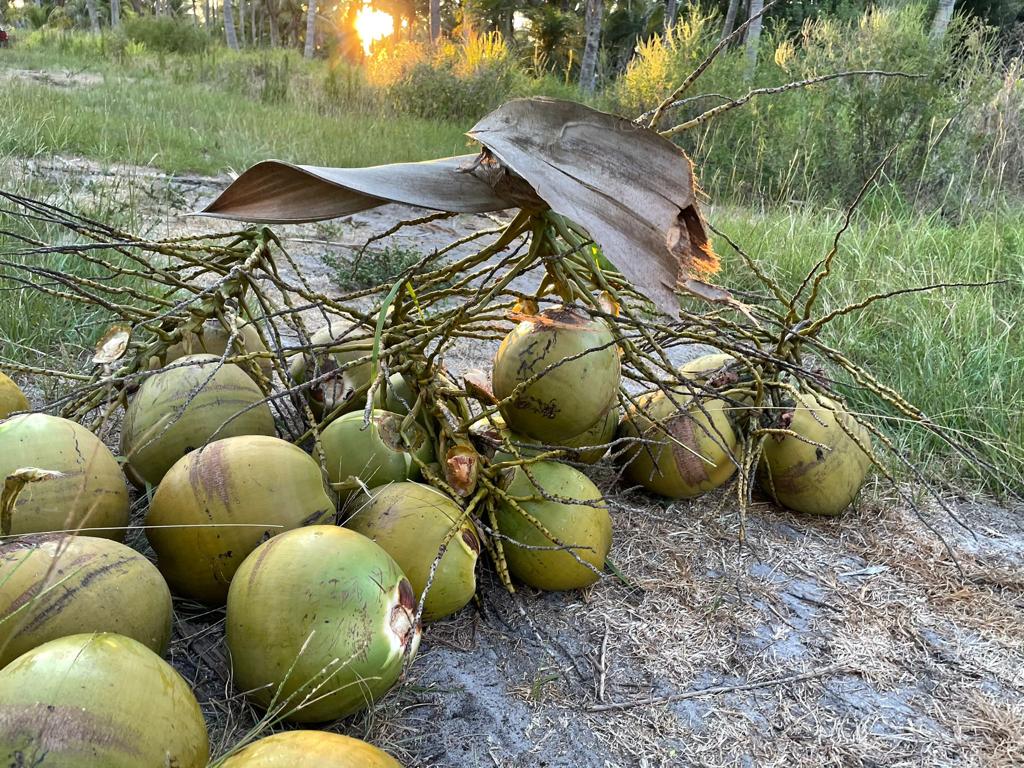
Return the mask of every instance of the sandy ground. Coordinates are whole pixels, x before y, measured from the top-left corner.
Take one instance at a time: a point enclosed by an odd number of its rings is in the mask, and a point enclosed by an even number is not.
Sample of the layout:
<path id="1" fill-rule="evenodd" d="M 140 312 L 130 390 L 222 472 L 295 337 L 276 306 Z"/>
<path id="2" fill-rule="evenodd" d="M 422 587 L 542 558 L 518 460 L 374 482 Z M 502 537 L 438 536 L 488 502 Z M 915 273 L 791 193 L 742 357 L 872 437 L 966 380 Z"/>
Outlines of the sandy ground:
<path id="1" fill-rule="evenodd" d="M 1020 766 L 1024 755 L 1024 509 L 1000 507 L 975 498 L 951 497 L 969 529 L 959 527 L 936 510 L 929 519 L 941 539 L 881 485 L 869 485 L 855 508 L 837 521 L 801 518 L 762 502 L 746 519 L 747 546 L 739 546 L 740 518 L 730 489 L 690 502 L 666 502 L 615 486 L 611 468 L 598 466 L 592 476 L 607 490 L 615 524 L 611 558 L 625 578 L 609 576 L 583 593 L 506 595 L 488 568 L 481 575 L 479 604 L 427 629 L 420 653 L 404 684 L 367 714 L 331 727 L 387 747 L 408 766 L 498 767 L 721 766 Z M 131 193 L 141 201 L 146 234 L 151 237 L 220 229 L 228 224 L 179 217 L 210 198 L 227 179 L 170 178 L 146 168 L 105 168 L 82 160 L 31 160 L 24 170 L 78 195 Z M 223 615 L 180 603 L 172 661 L 194 685 L 209 718 L 216 751 L 249 726 L 254 715 L 231 689 L 221 635 Z M 324 259 L 415 212 L 385 207 L 326 225 L 280 228 L 307 278 L 329 294 L 335 272 Z M 492 222 L 484 217 L 457 217 L 404 236 L 406 245 L 425 250 Z M 448 365 L 488 367 L 493 349 L 481 344 L 461 349 Z"/>

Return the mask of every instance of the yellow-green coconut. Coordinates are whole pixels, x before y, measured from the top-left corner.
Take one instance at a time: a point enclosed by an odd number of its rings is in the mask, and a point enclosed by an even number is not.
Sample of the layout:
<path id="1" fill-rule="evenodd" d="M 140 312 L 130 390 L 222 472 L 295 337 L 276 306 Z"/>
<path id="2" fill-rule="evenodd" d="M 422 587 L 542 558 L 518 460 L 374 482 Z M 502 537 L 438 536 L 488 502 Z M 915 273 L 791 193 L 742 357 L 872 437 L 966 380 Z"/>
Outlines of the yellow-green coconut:
<path id="1" fill-rule="evenodd" d="M 210 604 L 221 604 L 226 600 L 231 579 L 247 555 L 267 538 L 304 525 L 329 522 L 334 515 L 334 504 L 326 490 L 322 470 L 315 460 L 295 445 L 271 436 L 249 435 L 218 440 L 180 459 L 164 477 L 154 495 L 146 521 L 146 535 L 158 558 L 157 565 L 176 594 Z"/>
<path id="2" fill-rule="evenodd" d="M 786 435 L 770 436 L 765 440 L 759 470 L 759 483 L 766 493 L 780 504 L 797 512 L 834 516 L 846 509 L 857 495 L 864 483 L 871 464 L 870 458 L 850 435 L 855 435 L 862 445 L 870 447 L 870 434 L 837 403 L 823 396 L 807 393 L 801 395 L 798 403 L 779 417 L 777 426 L 794 432 L 804 439 Z"/>
<path id="3" fill-rule="evenodd" d="M 624 449 L 625 474 L 631 481 L 667 498 L 692 498 L 721 486 L 736 472 L 737 437 L 728 418 L 729 404 L 718 398 L 702 399 L 699 404 L 688 395 L 674 395 L 671 399 L 661 390 L 638 397 L 639 408 L 631 407 L 620 427 L 620 438 L 632 440 Z"/>
<path id="4" fill-rule="evenodd" d="M 171 596 L 161 575 L 145 557 L 121 543 L 101 538 L 64 535 L 44 535 L 16 539 L 0 547 L 0 668 L 38 645 L 61 637 L 89 632 L 112 632 L 133 638 L 159 654 L 166 652 L 171 632 L 172 612 Z"/>
<path id="5" fill-rule="evenodd" d="M 335 416 L 365 407 L 372 371 L 370 359 L 374 338 L 365 329 L 335 318 L 310 336 L 311 349 L 296 357 L 291 366 L 290 374 L 299 385 L 315 379 L 313 384 L 303 390 L 313 413 L 319 418 L 331 415 Z M 365 357 L 366 361 L 356 362 Z"/>
<path id="6" fill-rule="evenodd" d="M 603 321 L 589 318 L 570 308 L 552 308 L 521 322 L 503 340 L 496 354 L 493 370 L 493 389 L 495 397 L 501 401 L 500 410 L 509 428 L 515 432 L 548 444 L 561 445 L 584 432 L 604 418 L 615 403 L 621 378 L 619 352 L 610 329 Z"/>
<path id="7" fill-rule="evenodd" d="M 110 633 L 73 635 L 48 642 L 19 657 L 0 672 L 0 765 L 41 768 L 205 768 L 208 760 L 208 737 L 202 713 L 185 680 L 165 661 L 136 640 Z"/>
<path id="8" fill-rule="evenodd" d="M 363 487 L 372 488 L 389 483 L 419 478 L 421 461 L 425 465 L 434 459 L 433 445 L 424 429 L 414 421 L 403 427 L 403 416 L 374 408 L 367 424 L 363 424 L 364 414 L 360 411 L 344 415 L 327 426 L 321 436 L 329 478 L 335 490 L 346 494 Z"/>
<path id="9" fill-rule="evenodd" d="M 156 486 L 174 463 L 183 456 L 213 440 L 243 435 L 275 435 L 273 416 L 262 392 L 242 369 L 232 364 L 221 364 L 219 358 L 209 355 L 193 355 L 177 359 L 175 366 L 148 377 L 130 402 L 122 425 L 121 450 L 134 472 L 146 482 Z"/>
<path id="10" fill-rule="evenodd" d="M 331 526 L 309 526 L 274 537 L 253 551 L 235 574 L 228 595 L 226 633 L 236 686 L 264 709 L 275 699 L 283 717 L 292 722 L 324 722 L 355 713 L 386 693 L 399 678 L 405 658 L 416 654 L 421 630 L 415 623 L 415 599 L 412 587 L 394 560 L 378 545 L 353 530 Z"/>
<path id="11" fill-rule="evenodd" d="M 585 587 L 598 581 L 611 545 L 611 520 L 601 493 L 585 475 L 570 466 L 555 462 L 543 461 L 509 470 L 503 484 L 505 493 L 517 500 L 519 506 L 545 529 L 547 534 L 503 496 L 498 503 L 497 520 L 505 556 L 511 574 L 524 583 L 545 590 L 567 590 Z"/>
<path id="12" fill-rule="evenodd" d="M 480 542 L 473 525 L 456 502 L 433 486 L 412 482 L 398 482 L 372 490 L 369 496 L 361 495 L 353 500 L 351 517 L 345 522 L 346 526 L 366 536 L 381 546 L 400 566 L 412 585 L 418 603 L 426 587 L 431 570 L 443 544 L 446 549 L 437 566 L 431 586 L 424 603 L 423 620 L 433 621 L 455 613 L 472 600 L 476 587 L 475 567 L 480 550 Z"/>
<path id="13" fill-rule="evenodd" d="M 302 730 L 279 733 L 256 741 L 231 757 L 222 764 L 222 768 L 402 768 L 401 764 L 385 752 L 364 741 L 331 732 Z"/>
<path id="14" fill-rule="evenodd" d="M 0 372 L 0 419 L 5 419 L 12 413 L 20 411 L 26 411 L 30 409 L 30 405 L 25 395 L 15 382 L 8 377 L 4 373 Z"/>
<path id="15" fill-rule="evenodd" d="M 32 468 L 61 473 L 25 485 L 17 497 L 6 534 L 23 534 L 81 530 L 83 534 L 123 540 L 129 520 L 130 505 L 128 491 L 120 466 L 111 452 L 96 436 L 80 425 L 67 419 L 39 413 L 16 415 L 0 422 L 0 481 L 20 469 Z"/>
<path id="16" fill-rule="evenodd" d="M 209 319 L 197 331 L 186 334 L 182 341 L 169 347 L 162 360 L 154 357 L 150 362 L 150 368 L 160 368 L 183 357 L 198 354 L 207 354 L 221 357 L 227 349 L 231 334 L 218 319 Z M 240 325 L 228 357 L 256 353 L 264 353 L 268 351 L 253 323 L 245 323 Z M 273 364 L 269 357 L 257 357 L 241 366 L 250 375 L 255 379 L 257 370 L 268 380 L 273 370 Z"/>

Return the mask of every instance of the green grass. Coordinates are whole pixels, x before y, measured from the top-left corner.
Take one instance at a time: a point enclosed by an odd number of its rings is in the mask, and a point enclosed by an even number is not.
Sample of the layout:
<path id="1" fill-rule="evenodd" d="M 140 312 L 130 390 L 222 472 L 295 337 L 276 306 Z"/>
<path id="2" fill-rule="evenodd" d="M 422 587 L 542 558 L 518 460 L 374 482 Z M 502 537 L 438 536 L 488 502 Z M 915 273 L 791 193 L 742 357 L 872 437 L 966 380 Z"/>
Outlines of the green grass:
<path id="1" fill-rule="evenodd" d="M 3 60 L 10 67 L 89 69 L 102 73 L 104 82 L 90 87 L 58 88 L 17 81 L 0 88 L 0 159 L 12 164 L 16 158 L 57 153 L 151 165 L 173 172 L 218 172 L 241 168 L 266 157 L 342 166 L 413 160 L 467 151 L 462 125 L 391 115 L 374 103 L 357 110 L 358 95 L 333 104 L 319 96 L 302 99 L 302 83 L 323 76 L 323 66 L 289 58 L 282 66 L 288 82 L 283 101 L 263 101 L 260 81 L 252 82 L 254 56 L 141 58 L 123 65 L 75 53 L 56 60 L 50 51 L 6 51 Z M 824 340 L 841 349 L 948 428 L 1010 446 L 1017 466 L 1024 466 L 1024 356 L 1019 327 L 1024 303 L 1024 212 L 1020 207 L 981 211 L 963 205 L 965 216 L 954 221 L 917 213 L 880 194 L 869 199 L 844 238 L 817 311 L 826 312 L 878 292 L 932 283 L 1009 279 L 1009 284 L 989 288 L 955 289 L 902 297 L 875 305 L 826 329 Z M 777 281 L 793 291 L 809 268 L 826 253 L 841 222 L 841 212 L 805 207 L 760 212 L 722 206 L 711 211 L 711 221 L 743 245 Z M 4 285 L 0 307 L 0 360 L 23 360 L 54 351 L 88 349 L 104 322 L 99 315 L 78 316 L 73 307 Z M 140 224 L 138 211 L 78 193 L 75 204 L 100 220 L 134 229 Z M 717 243 L 725 268 L 716 281 L 735 290 L 756 288 L 723 241 Z M 920 430 L 903 430 L 899 438 L 919 458 L 937 454 L 941 446 Z M 54 227 L 33 227 L 0 214 L 0 229 L 18 228 L 47 243 L 68 236 Z M 22 181 L 18 191 L 39 196 L 57 194 L 62 200 L 74 190 L 59 191 L 36 181 Z M 68 272 L 88 274 L 91 268 L 66 256 L 47 257 Z M 850 391 L 854 404 L 867 407 L 859 392 Z"/>
<path id="2" fill-rule="evenodd" d="M 827 326 L 821 340 L 843 352 L 948 429 L 1001 443 L 1013 453 L 1009 462 L 994 445 L 987 454 L 1020 479 L 1024 460 L 1024 342 L 1021 337 L 1024 296 L 1024 209 L 989 212 L 953 225 L 936 216 L 924 216 L 879 206 L 859 217 L 843 236 L 830 278 L 824 283 L 815 317 L 881 292 L 936 283 L 1007 280 L 1006 284 L 982 288 L 954 288 L 903 296 L 878 303 Z M 754 213 L 747 210 L 726 209 L 712 212 L 711 221 L 746 249 L 771 277 L 791 293 L 817 261 L 827 253 L 842 222 L 841 213 L 807 209 Z M 717 243 L 725 267 L 716 281 L 730 288 L 755 290 L 759 287 L 724 242 Z M 904 447 L 919 458 L 942 450 L 936 440 L 921 429 L 900 431 Z M 891 417 L 860 392 L 850 388 L 849 397 L 856 407 Z"/>
<path id="3" fill-rule="evenodd" d="M 471 151 L 464 133 L 466 125 L 387 114 L 383 109 L 359 113 L 346 104 L 307 103 L 288 85 L 285 98 L 266 103 L 230 86 L 246 76 L 246 70 L 230 68 L 239 59 L 226 56 L 195 70 L 195 80 L 180 82 L 171 76 L 136 66 L 123 72 L 108 62 L 92 61 L 86 70 L 103 74 L 103 82 L 85 86 L 56 87 L 18 80 L 4 82 L 0 92 L 0 154 L 27 156 L 61 154 L 81 156 L 107 162 L 117 161 L 151 165 L 173 173 L 192 172 L 219 174 L 231 169 L 239 171 L 255 162 L 269 157 L 307 164 L 355 166 L 428 159 Z M 35 50 L 3 58 L 10 67 L 82 69 L 82 61 L 47 58 Z M 218 60 L 236 74 L 222 82 L 203 78 L 203 73 L 218 69 Z M 166 60 L 177 67 L 176 57 Z"/>

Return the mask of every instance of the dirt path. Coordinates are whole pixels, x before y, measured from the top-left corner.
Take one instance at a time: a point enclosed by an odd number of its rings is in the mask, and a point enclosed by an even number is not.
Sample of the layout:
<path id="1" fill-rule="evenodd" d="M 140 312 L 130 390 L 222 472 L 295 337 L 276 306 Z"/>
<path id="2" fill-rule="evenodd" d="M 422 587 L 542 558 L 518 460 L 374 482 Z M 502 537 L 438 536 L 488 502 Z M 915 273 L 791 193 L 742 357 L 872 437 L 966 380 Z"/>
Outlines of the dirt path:
<path id="1" fill-rule="evenodd" d="M 597 468 L 593 477 L 608 490 L 614 521 L 613 561 L 622 573 L 580 593 L 542 594 L 525 590 L 514 600 L 503 592 L 488 569 L 481 575 L 480 606 L 429 628 L 409 680 L 369 714 L 334 727 L 388 747 L 410 767 L 619 766 L 1024 765 L 1024 509 L 1005 509 L 962 498 L 950 498 L 971 530 L 964 530 L 936 511 L 929 520 L 942 539 L 880 486 L 868 487 L 856 509 L 837 520 L 813 520 L 759 503 L 746 521 L 747 547 L 739 547 L 740 521 L 731 490 L 690 502 L 665 503 L 636 492 L 615 490 L 611 468 Z M 226 179 L 170 178 L 145 168 L 105 169 L 79 160 L 32 161 L 30 171 L 66 186 L 73 194 L 132 194 L 150 237 L 230 227 L 225 223 L 179 217 L 216 193 Z M 197 617 L 181 604 L 172 661 L 196 686 L 217 741 L 241 730 L 253 713 L 230 698 L 217 613 Z M 280 228 L 305 275 L 318 290 L 330 292 L 335 273 L 324 256 L 360 242 L 413 212 L 389 206 L 329 224 Z M 401 237 L 423 252 L 491 222 L 483 217 L 458 217 Z M 494 349 L 482 344 L 462 351 L 453 366 L 487 365 Z M 703 689 L 720 687 L 718 694 L 693 695 Z"/>

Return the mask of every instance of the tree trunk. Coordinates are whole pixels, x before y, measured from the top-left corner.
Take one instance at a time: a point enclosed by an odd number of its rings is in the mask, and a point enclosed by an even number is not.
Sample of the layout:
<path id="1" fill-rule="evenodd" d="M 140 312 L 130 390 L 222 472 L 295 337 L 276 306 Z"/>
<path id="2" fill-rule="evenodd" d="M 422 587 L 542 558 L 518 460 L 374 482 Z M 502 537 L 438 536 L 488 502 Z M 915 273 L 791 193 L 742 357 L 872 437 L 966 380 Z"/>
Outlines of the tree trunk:
<path id="1" fill-rule="evenodd" d="M 593 93 L 596 86 L 597 62 L 600 42 L 601 22 L 603 7 L 603 0 L 586 0 L 585 13 L 585 45 L 581 63 L 580 82 L 581 88 L 587 93 Z"/>
<path id="2" fill-rule="evenodd" d="M 238 0 L 238 25 L 237 29 L 239 36 L 239 42 L 240 46 L 245 47 L 246 43 L 246 0 Z"/>
<path id="3" fill-rule="evenodd" d="M 933 22 L 931 33 L 932 40 L 940 40 L 944 37 L 954 10 L 956 0 L 939 0 L 938 7 Z"/>
<path id="4" fill-rule="evenodd" d="M 270 45 L 273 49 L 279 47 L 280 43 L 278 23 L 276 8 L 276 3 L 272 0 L 267 0 L 267 13 L 269 25 Z"/>
<path id="5" fill-rule="evenodd" d="M 100 25 L 95 0 L 86 0 L 86 6 L 92 31 L 97 34 L 100 33 Z"/>
<path id="6" fill-rule="evenodd" d="M 259 42 L 258 38 L 257 15 L 257 4 L 256 0 L 250 0 L 249 9 L 250 7 L 250 29 L 251 33 L 250 38 L 253 47 L 258 47 Z"/>
<path id="7" fill-rule="evenodd" d="M 733 32 L 740 4 L 740 0 L 729 0 L 729 4 L 727 8 L 724 24 L 722 36 L 723 39 Z"/>
<path id="8" fill-rule="evenodd" d="M 224 0 L 223 5 L 223 17 L 227 47 L 238 51 L 239 46 L 234 23 L 234 15 L 232 5 L 232 0 Z"/>
<path id="9" fill-rule="evenodd" d="M 750 0 L 750 23 L 747 29 L 746 36 L 746 78 L 748 82 L 752 81 L 756 72 L 759 44 L 762 28 L 763 17 L 760 17 L 764 4 L 763 0 Z"/>
<path id="10" fill-rule="evenodd" d="M 671 30 L 675 26 L 678 5 L 677 0 L 666 0 L 665 16 L 664 21 L 664 28 L 666 32 Z"/>
<path id="11" fill-rule="evenodd" d="M 304 57 L 308 59 L 312 58 L 315 52 L 315 48 L 317 0 L 308 0 L 309 4 L 308 7 L 306 25 L 306 35 L 304 51 Z"/>
<path id="12" fill-rule="evenodd" d="M 439 39 L 441 30 L 440 0 L 430 0 L 429 4 L 430 14 L 430 36 L 432 43 L 436 44 Z"/>
<path id="13" fill-rule="evenodd" d="M 207 32 L 209 32 L 211 27 L 211 23 L 210 0 L 204 0 L 203 8 L 204 12 L 204 21 Z"/>
<path id="14" fill-rule="evenodd" d="M 119 29 L 121 24 L 120 21 L 120 0 L 110 0 L 111 24 L 111 29 Z"/>

